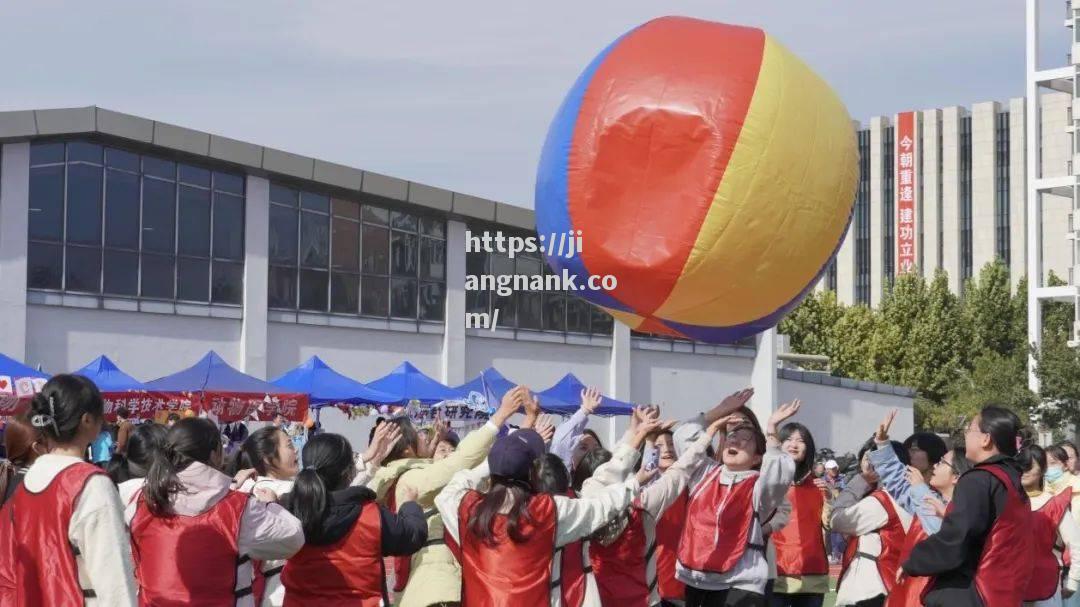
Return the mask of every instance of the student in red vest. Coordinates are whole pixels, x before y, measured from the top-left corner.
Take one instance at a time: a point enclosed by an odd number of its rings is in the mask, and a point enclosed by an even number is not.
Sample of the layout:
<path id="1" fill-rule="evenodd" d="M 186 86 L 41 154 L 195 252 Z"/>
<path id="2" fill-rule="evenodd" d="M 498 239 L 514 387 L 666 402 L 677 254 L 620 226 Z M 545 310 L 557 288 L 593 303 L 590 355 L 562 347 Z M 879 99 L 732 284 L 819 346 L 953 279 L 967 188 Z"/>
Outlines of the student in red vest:
<path id="1" fill-rule="evenodd" d="M 626 607 L 649 607 L 660 604 L 659 581 L 656 562 L 657 522 L 686 492 L 690 477 L 707 461 L 706 451 L 716 434 L 730 420 L 719 420 L 711 425 L 665 472 L 646 485 L 629 510 L 592 536 L 589 543 L 590 559 L 600 592 L 602 604 Z M 654 433 L 656 428 L 665 428 L 675 423 L 661 424 L 657 418 L 659 411 L 655 407 L 636 410 L 626 437 L 617 445 L 615 455 L 602 449 L 595 449 L 582 458 L 574 472 L 574 485 L 581 488 L 581 495 L 588 497 L 604 490 L 605 486 L 622 482 L 638 468 L 641 448 L 646 438 Z"/>
<path id="2" fill-rule="evenodd" d="M 643 472 L 621 484 L 613 485 L 596 497 L 573 499 L 563 496 L 535 493 L 531 479 L 534 461 L 545 453 L 544 441 L 535 430 L 523 429 L 498 439 L 492 448 L 486 464 L 457 473 L 435 501 L 444 522 L 447 538 L 461 561 L 462 577 L 461 606 L 466 607 L 530 607 L 548 604 L 550 600 L 552 562 L 556 549 L 584 538 L 609 522 L 627 507 L 640 490 L 640 481 L 652 476 Z M 484 493 L 477 490 L 490 475 L 490 489 Z"/>
<path id="3" fill-rule="evenodd" d="M 199 418 L 185 418 L 169 428 L 162 454 L 151 465 L 141 493 L 127 509 L 140 605 L 190 605 L 213 606 L 253 605 L 251 560 L 285 559 L 297 552 L 305 540 L 299 520 L 276 503 L 265 503 L 232 489 L 233 479 L 219 471 L 222 464 L 223 448 L 220 434 L 214 422 Z"/>
<path id="4" fill-rule="evenodd" d="M 551 599 L 549 604 L 553 607 L 603 607 L 588 555 L 588 541 L 578 540 L 556 549 L 552 564 Z M 546 453 L 534 462 L 531 480 L 533 491 L 538 494 L 561 495 L 576 499 L 577 494 L 571 485 L 570 475 L 562 459 L 552 453 Z"/>
<path id="5" fill-rule="evenodd" d="M 779 434 L 783 450 L 789 454 L 796 463 L 795 482 L 788 491 L 786 501 L 789 506 L 786 524 L 771 534 L 771 541 L 775 549 L 777 574 L 770 603 L 771 607 L 821 607 L 825 594 L 829 592 L 829 566 L 825 535 L 824 515 L 825 493 L 812 472 L 816 452 L 814 438 L 807 427 L 797 422 L 791 422 L 782 427 Z"/>
<path id="6" fill-rule="evenodd" d="M 960 478 L 940 530 L 915 546 L 902 568 L 908 575 L 933 577 L 923 603 L 929 607 L 963 607 L 967 606 L 1015 607 L 1021 604 L 1033 567 L 1032 532 L 1032 515 L 1029 501 L 1021 483 L 1021 471 L 1015 459 L 1021 422 L 1014 413 L 1004 408 L 990 406 L 983 409 L 970 423 L 965 434 L 965 453 L 974 466 Z"/>
<path id="7" fill-rule="evenodd" d="M 837 498 L 831 502 L 830 527 L 834 530 L 849 537 L 843 557 L 836 602 L 836 606 L 877 607 L 885 604 L 886 597 L 893 589 L 897 581 L 901 553 L 912 518 L 880 484 L 880 477 L 870 461 L 870 453 L 877 445 L 872 437 L 860 450 L 858 457 L 861 472 L 850 479 Z M 891 441 L 891 446 L 904 466 L 909 465 L 908 452 L 900 442 Z"/>
<path id="8" fill-rule="evenodd" d="M 1031 445 L 1019 450 L 1017 461 L 1022 471 L 1021 481 L 1030 500 L 1033 513 L 1033 553 L 1034 567 L 1027 589 L 1025 605 L 1040 607 L 1060 607 L 1063 600 L 1072 596 L 1080 586 L 1080 565 L 1074 559 L 1067 568 L 1063 563 L 1063 554 L 1066 550 L 1072 555 L 1080 555 L 1080 525 L 1070 513 L 1072 491 L 1068 489 L 1056 495 L 1046 491 L 1044 474 L 1047 464 L 1046 452 L 1038 445 Z"/>
<path id="9" fill-rule="evenodd" d="M 688 501 L 688 492 L 685 488 L 673 504 L 656 520 L 656 570 L 662 607 L 680 607 L 685 599 L 685 585 L 675 577 L 678 544 L 685 518 Z M 678 457 L 673 432 L 669 430 L 662 430 L 653 440 L 658 470 L 663 474 L 676 462 Z M 648 446 L 645 453 L 649 453 Z"/>
<path id="10" fill-rule="evenodd" d="M 287 607 L 312 607 L 346 605 L 377 607 L 390 604 L 384 584 L 383 556 L 411 555 L 421 548 L 427 540 L 427 523 L 420 507 L 412 500 L 402 503 L 396 514 L 376 502 L 374 492 L 363 486 L 350 486 L 357 472 L 351 447 L 347 439 L 338 434 L 324 433 L 311 438 L 303 448 L 304 468 L 296 478 L 291 492 L 283 500 L 302 523 L 306 540 L 303 548 L 288 560 L 281 575 L 285 590 L 283 604 Z"/>
<path id="11" fill-rule="evenodd" d="M 100 433 L 104 417 L 104 403 L 96 386 L 86 377 L 62 374 L 52 377 L 30 403 L 30 423 L 42 432 L 49 451 L 36 459 L 27 471 L 22 482 L 0 512 L 0 605 L 14 605 L 63 607 L 87 605 L 129 606 L 135 604 L 136 594 L 129 553 L 124 547 L 128 538 L 122 515 L 123 509 L 113 483 L 101 469 L 83 461 L 89 444 Z"/>
<path id="12" fill-rule="evenodd" d="M 686 584 L 686 603 L 688 607 L 766 606 L 765 591 L 769 573 L 765 549 L 766 539 L 763 529 L 784 500 L 795 473 L 795 464 L 790 455 L 781 450 L 776 426 L 800 410 L 799 400 L 779 407 L 770 417 L 764 435 L 755 424 L 728 424 L 719 451 L 720 462 L 704 466 L 692 477 L 687 517 L 678 549 L 677 578 Z"/>

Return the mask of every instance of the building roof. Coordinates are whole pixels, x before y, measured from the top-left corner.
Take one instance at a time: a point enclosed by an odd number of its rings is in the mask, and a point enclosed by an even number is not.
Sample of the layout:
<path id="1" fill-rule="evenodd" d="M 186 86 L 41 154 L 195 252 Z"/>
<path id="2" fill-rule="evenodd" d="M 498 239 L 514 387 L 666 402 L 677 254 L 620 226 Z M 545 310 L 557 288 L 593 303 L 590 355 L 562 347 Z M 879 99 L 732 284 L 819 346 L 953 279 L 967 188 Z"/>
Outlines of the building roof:
<path id="1" fill-rule="evenodd" d="M 8 111 L 0 113 L 0 143 L 23 141 L 38 137 L 55 136 L 96 135 L 169 150 L 187 156 L 236 165 L 253 174 L 308 180 L 334 188 L 383 197 L 469 219 L 478 219 L 530 230 L 535 228 L 534 212 L 530 209 L 456 192 L 366 170 L 347 166 L 188 128 L 93 106 L 87 107 Z"/>
<path id="2" fill-rule="evenodd" d="M 916 392 L 913 388 L 846 378 L 836 377 L 824 372 L 795 370 L 789 369 L 777 369 L 777 378 L 809 383 L 814 383 L 824 385 L 885 394 L 889 394 L 906 397 L 916 397 Z"/>

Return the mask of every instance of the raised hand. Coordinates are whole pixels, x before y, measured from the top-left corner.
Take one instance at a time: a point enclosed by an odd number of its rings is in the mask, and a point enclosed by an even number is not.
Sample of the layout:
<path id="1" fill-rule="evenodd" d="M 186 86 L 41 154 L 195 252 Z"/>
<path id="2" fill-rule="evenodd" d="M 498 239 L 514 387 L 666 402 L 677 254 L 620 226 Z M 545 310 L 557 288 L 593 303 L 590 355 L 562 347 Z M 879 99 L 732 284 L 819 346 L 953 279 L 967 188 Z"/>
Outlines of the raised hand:
<path id="1" fill-rule="evenodd" d="M 248 469 L 244 469 L 237 472 L 232 481 L 233 486 L 238 487 L 242 486 L 244 482 L 257 476 L 257 471 L 253 468 Z"/>
<path id="2" fill-rule="evenodd" d="M 747 404 L 754 393 L 754 388 L 749 388 L 733 393 L 725 398 L 716 406 L 705 414 L 705 421 L 710 424 L 714 421 L 720 418 L 731 414 Z"/>
<path id="3" fill-rule="evenodd" d="M 874 437 L 876 443 L 882 444 L 889 441 L 889 431 L 898 411 L 897 409 L 892 409 L 884 418 L 877 428 Z"/>
<path id="4" fill-rule="evenodd" d="M 555 426 L 551 421 L 550 416 L 541 416 L 538 420 L 534 429 L 541 437 L 547 445 L 550 445 L 554 435 L 555 430 Z"/>
<path id="5" fill-rule="evenodd" d="M 791 402 L 780 405 L 770 416 L 767 424 L 766 433 L 767 436 L 775 435 L 779 424 L 797 414 L 801 406 L 801 402 L 798 398 Z"/>
<path id="6" fill-rule="evenodd" d="M 919 471 L 915 466 L 908 465 L 906 468 L 906 478 L 911 486 L 926 484 L 925 478 L 921 471 Z"/>
<path id="7" fill-rule="evenodd" d="M 381 424 L 377 427 L 369 445 L 362 457 L 365 463 L 378 467 L 394 448 L 402 436 L 401 430 L 397 423 L 390 422 Z"/>
<path id="8" fill-rule="evenodd" d="M 500 406 L 496 412 L 492 414 L 490 419 L 495 425 L 500 427 L 504 425 L 510 417 L 525 407 L 526 396 L 530 393 L 525 386 L 518 385 L 505 393 L 501 401 Z"/>
<path id="9" fill-rule="evenodd" d="M 601 404 L 602 397 L 599 391 L 596 388 L 590 387 L 585 389 L 581 393 L 581 408 L 589 415 L 595 414 Z"/>
<path id="10" fill-rule="evenodd" d="M 941 518 L 945 516 L 947 507 L 946 504 L 936 497 L 931 495 L 929 495 L 924 497 L 924 503 L 932 509 L 935 515 Z"/>
<path id="11" fill-rule="evenodd" d="M 639 469 L 635 476 L 637 481 L 640 486 L 646 486 L 652 479 L 656 477 L 659 472 L 659 468 L 646 469 L 644 466 Z"/>

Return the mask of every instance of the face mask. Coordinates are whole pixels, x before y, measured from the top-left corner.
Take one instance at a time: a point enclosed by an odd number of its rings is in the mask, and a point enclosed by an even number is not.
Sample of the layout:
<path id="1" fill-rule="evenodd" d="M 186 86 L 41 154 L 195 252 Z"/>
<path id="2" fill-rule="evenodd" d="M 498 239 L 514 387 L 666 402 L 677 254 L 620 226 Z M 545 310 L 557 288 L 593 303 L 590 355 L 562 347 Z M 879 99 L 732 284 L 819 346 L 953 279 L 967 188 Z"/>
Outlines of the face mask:
<path id="1" fill-rule="evenodd" d="M 1064 472 L 1063 468 L 1059 466 L 1052 467 L 1048 467 L 1047 472 L 1046 470 L 1045 478 L 1047 481 L 1052 483 L 1057 481 L 1063 476 Z"/>

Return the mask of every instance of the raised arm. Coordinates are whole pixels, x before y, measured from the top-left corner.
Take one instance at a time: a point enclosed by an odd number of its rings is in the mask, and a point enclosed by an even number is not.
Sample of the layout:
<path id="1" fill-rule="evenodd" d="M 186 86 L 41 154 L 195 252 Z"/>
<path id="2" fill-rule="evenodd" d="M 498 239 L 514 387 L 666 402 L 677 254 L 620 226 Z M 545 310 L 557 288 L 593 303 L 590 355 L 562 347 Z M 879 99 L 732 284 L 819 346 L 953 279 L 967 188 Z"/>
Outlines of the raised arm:
<path id="1" fill-rule="evenodd" d="M 714 436 L 718 433 L 723 420 L 717 420 L 687 449 L 679 457 L 656 481 L 643 488 L 639 500 L 639 505 L 655 518 L 659 518 L 678 498 L 681 493 L 687 489 L 692 474 L 702 467 L 706 460 L 706 451 Z"/>
<path id="2" fill-rule="evenodd" d="M 647 436 L 661 428 L 662 424 L 657 420 L 650 419 L 637 425 L 634 437 L 627 443 L 622 442 L 617 445 L 611 459 L 597 467 L 592 476 L 583 483 L 582 490 L 582 495 L 588 496 L 602 490 L 603 487 L 624 482 L 631 474 L 640 457 L 640 450 Z"/>
<path id="3" fill-rule="evenodd" d="M 628 507 L 640 490 L 640 485 L 636 476 L 632 476 L 624 482 L 612 485 L 589 497 L 573 499 L 562 496 L 554 496 L 558 520 L 556 538 L 556 546 L 563 546 L 588 536 L 611 521 Z"/>
<path id="4" fill-rule="evenodd" d="M 581 406 L 572 416 L 557 427 L 553 438 L 550 451 L 562 460 L 568 469 L 572 468 L 572 458 L 573 452 L 588 423 L 589 416 L 596 411 L 600 403 L 599 393 L 594 387 L 582 391 L 581 397 L 582 401 Z"/>

